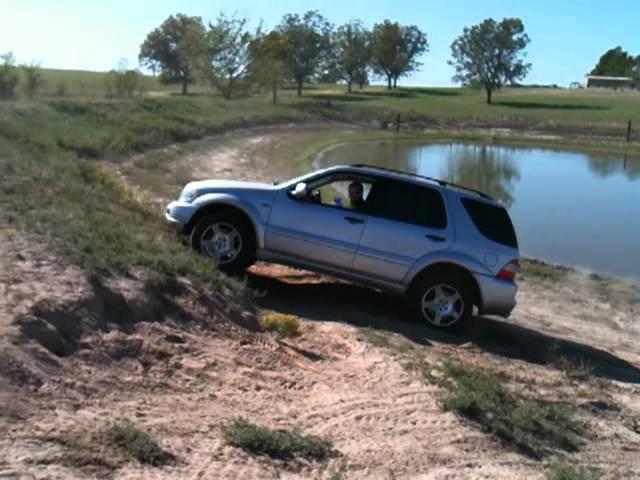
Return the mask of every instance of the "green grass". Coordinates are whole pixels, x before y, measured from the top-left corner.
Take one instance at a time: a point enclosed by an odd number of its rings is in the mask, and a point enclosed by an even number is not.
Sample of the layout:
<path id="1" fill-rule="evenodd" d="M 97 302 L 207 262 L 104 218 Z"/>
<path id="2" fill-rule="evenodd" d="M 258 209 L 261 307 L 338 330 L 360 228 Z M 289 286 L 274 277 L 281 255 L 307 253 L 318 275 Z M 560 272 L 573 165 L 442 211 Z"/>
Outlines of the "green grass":
<path id="1" fill-rule="evenodd" d="M 268 456 L 275 459 L 290 460 L 297 458 L 302 458 L 310 460 L 324 460 L 336 454 L 329 439 L 303 435 L 297 432 L 284 430 L 274 430 L 256 425 L 244 420 L 237 420 L 223 428 L 223 438 L 227 444 L 242 449 L 251 454 Z"/>
<path id="2" fill-rule="evenodd" d="M 146 433 L 127 421 L 121 421 L 111 425 L 108 429 L 107 433 L 109 438 L 113 443 L 130 457 L 135 459 L 141 463 L 157 466 L 163 465 L 172 461 L 174 456 L 162 449 L 155 440 Z"/>
<path id="3" fill-rule="evenodd" d="M 556 463 L 549 467 L 546 473 L 547 480 L 598 480 L 601 476 L 593 470 L 577 467 L 564 463 Z"/>
<path id="4" fill-rule="evenodd" d="M 446 380 L 442 380 L 448 391 L 442 405 L 445 411 L 451 411 L 472 421 L 485 431 L 498 437 L 506 444 L 534 458 L 539 458 L 556 450 L 577 451 L 581 444 L 582 428 L 572 418 L 573 411 L 569 406 L 537 400 L 526 399 L 508 389 L 500 378 L 492 373 L 454 363 L 444 363 L 443 372 Z"/>

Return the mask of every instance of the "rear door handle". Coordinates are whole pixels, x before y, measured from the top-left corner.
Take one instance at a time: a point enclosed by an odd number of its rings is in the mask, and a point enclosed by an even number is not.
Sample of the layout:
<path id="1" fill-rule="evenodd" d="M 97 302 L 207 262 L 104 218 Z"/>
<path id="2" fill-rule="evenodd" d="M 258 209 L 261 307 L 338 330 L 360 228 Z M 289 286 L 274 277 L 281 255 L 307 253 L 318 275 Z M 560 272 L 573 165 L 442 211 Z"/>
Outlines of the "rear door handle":
<path id="1" fill-rule="evenodd" d="M 447 240 L 444 237 L 435 235 L 428 234 L 424 236 L 434 242 L 444 242 Z"/>
<path id="2" fill-rule="evenodd" d="M 362 224 L 364 223 L 364 219 L 356 217 L 348 216 L 346 216 L 343 218 L 351 224 Z"/>

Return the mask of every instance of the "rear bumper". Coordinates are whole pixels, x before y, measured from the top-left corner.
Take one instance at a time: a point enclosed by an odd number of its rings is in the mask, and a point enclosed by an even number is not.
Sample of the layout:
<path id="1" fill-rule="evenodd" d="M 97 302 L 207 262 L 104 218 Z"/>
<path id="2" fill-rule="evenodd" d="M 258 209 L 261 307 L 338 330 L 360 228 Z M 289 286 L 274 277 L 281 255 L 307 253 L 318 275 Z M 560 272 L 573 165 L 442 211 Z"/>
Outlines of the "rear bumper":
<path id="1" fill-rule="evenodd" d="M 516 296 L 518 288 L 515 283 L 489 276 L 476 274 L 475 277 L 479 288 L 481 300 L 479 308 L 480 315 L 495 315 L 507 318 L 516 306 Z"/>
<path id="2" fill-rule="evenodd" d="M 179 201 L 174 201 L 169 203 L 165 211 L 165 219 L 168 223 L 173 225 L 180 233 L 189 222 L 196 210 L 196 209 L 192 204 Z"/>

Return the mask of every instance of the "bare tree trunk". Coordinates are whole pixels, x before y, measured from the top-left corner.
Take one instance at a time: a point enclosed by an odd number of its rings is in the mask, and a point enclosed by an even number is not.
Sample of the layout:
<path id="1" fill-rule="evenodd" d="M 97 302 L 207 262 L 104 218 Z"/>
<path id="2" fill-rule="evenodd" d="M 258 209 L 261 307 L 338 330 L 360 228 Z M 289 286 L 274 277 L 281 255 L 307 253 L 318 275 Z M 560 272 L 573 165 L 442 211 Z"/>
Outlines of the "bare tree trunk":
<path id="1" fill-rule="evenodd" d="M 388 90 L 391 90 L 392 88 L 392 76 L 389 74 L 387 74 L 388 86 Z"/>
<path id="2" fill-rule="evenodd" d="M 362 90 L 364 86 L 364 82 L 360 81 L 359 84 L 359 89 Z"/>
<path id="3" fill-rule="evenodd" d="M 187 95 L 188 93 L 188 81 L 187 77 L 183 77 L 182 80 L 182 95 Z"/>
<path id="4" fill-rule="evenodd" d="M 486 93 L 486 103 L 488 104 L 492 104 L 492 88 L 488 86 L 485 87 Z"/>
<path id="5" fill-rule="evenodd" d="M 272 85 L 272 103 L 275 105 L 277 102 L 277 82 L 274 81 Z"/>
<path id="6" fill-rule="evenodd" d="M 393 81 L 393 88 L 395 89 L 397 86 L 397 77 L 394 76 Z"/>
<path id="7" fill-rule="evenodd" d="M 303 81 L 302 79 L 298 79 L 300 80 L 297 80 L 297 96 L 301 98 L 303 85 Z"/>
<path id="8" fill-rule="evenodd" d="M 349 80 L 347 83 L 348 89 L 348 93 L 351 93 L 352 91 L 352 80 Z"/>

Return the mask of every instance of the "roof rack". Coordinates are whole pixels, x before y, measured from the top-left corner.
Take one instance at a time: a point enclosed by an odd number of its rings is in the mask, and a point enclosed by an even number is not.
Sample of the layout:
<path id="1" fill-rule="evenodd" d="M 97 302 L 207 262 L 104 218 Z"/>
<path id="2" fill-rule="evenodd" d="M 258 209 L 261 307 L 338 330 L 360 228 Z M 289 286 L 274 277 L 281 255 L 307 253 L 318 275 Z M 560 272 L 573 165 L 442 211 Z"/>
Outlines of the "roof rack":
<path id="1" fill-rule="evenodd" d="M 395 173 L 432 181 L 437 183 L 441 186 L 445 186 L 452 187 L 475 193 L 486 199 L 494 200 L 492 197 L 478 190 L 474 189 L 450 182 L 432 177 L 411 173 L 396 169 L 365 164 L 352 164 L 351 167 L 360 168 L 367 168 Z"/>

